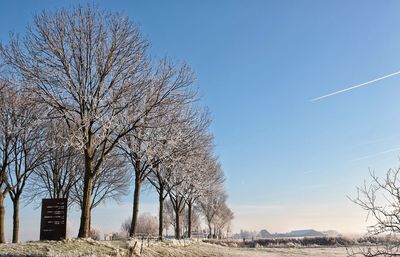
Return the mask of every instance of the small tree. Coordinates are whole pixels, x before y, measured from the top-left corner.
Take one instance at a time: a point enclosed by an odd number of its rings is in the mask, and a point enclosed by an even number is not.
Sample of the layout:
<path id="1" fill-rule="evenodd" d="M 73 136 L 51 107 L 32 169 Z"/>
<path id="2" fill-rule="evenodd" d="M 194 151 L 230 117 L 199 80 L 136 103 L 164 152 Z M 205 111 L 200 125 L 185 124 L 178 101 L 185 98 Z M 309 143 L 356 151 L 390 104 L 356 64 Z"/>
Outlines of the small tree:
<path id="1" fill-rule="evenodd" d="M 363 209 L 367 211 L 368 215 L 367 217 L 373 219 L 375 223 L 368 227 L 368 235 L 373 236 L 384 234 L 398 236 L 400 233 L 400 168 L 396 168 L 394 169 L 389 169 L 383 179 L 376 176 L 374 172 L 370 172 L 371 183 L 364 182 L 363 186 L 357 188 L 357 197 L 351 200 Z M 387 240 L 387 245 L 377 245 L 375 249 L 370 248 L 366 249 L 361 248 L 357 251 L 351 251 L 349 255 L 354 256 L 358 255 L 369 256 L 399 256 L 400 244 L 399 240 Z"/>
<path id="2" fill-rule="evenodd" d="M 101 240 L 101 234 L 99 230 L 94 228 L 91 228 L 90 233 L 90 238 L 94 240 Z"/>
<path id="3" fill-rule="evenodd" d="M 158 233 L 158 221 L 157 217 L 152 216 L 150 213 L 143 213 L 138 217 L 137 230 L 137 234 L 146 235 L 156 236 Z M 130 217 L 124 221 L 122 225 L 122 230 L 128 233 L 131 229 L 131 219 Z"/>

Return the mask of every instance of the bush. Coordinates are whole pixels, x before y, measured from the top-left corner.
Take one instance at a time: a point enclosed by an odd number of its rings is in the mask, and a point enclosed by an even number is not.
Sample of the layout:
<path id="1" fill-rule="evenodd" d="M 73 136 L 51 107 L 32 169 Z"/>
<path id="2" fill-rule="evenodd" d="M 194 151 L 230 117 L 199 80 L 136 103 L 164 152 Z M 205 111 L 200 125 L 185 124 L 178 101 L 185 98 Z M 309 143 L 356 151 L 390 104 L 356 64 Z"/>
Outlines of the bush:
<path id="1" fill-rule="evenodd" d="M 101 236 L 100 231 L 94 228 L 92 228 L 90 232 L 90 238 L 94 240 L 101 240 Z"/>

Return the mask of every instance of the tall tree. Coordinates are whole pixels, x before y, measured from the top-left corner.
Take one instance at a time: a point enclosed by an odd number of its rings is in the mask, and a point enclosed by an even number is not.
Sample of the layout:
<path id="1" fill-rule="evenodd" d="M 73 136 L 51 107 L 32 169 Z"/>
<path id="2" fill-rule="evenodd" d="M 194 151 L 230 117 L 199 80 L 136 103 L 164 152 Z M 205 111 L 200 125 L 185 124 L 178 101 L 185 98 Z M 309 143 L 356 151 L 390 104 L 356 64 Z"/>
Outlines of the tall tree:
<path id="1" fill-rule="evenodd" d="M 228 232 L 230 228 L 230 224 L 234 217 L 234 215 L 231 209 L 227 206 L 225 202 L 218 208 L 218 209 L 215 217 L 213 222 L 216 233 L 215 231 L 216 236 L 220 239 L 228 235 Z"/>
<path id="2" fill-rule="evenodd" d="M 186 65 L 178 66 L 164 59 L 160 62 L 157 70 L 153 78 L 157 85 L 162 85 L 171 92 L 165 93 L 164 100 L 165 104 L 155 107 L 152 115 L 144 117 L 141 127 L 130 131 L 121 141 L 120 148 L 133 168 L 134 180 L 133 208 L 131 230 L 129 234 L 131 238 L 135 235 L 137 224 L 139 209 L 140 193 L 143 182 L 147 179 L 153 168 L 158 166 L 168 153 L 157 151 L 162 147 L 159 145 L 165 145 L 167 140 L 163 131 L 181 121 L 169 118 L 174 117 L 178 110 L 182 110 L 195 99 L 196 94 L 191 88 L 193 81 L 193 74 Z M 146 99 L 151 96 L 154 92 L 150 89 L 146 94 Z M 165 91 L 160 88 L 156 88 L 156 91 Z M 146 107 L 149 103 L 146 100 L 144 104 Z"/>
<path id="3" fill-rule="evenodd" d="M 191 238 L 192 228 L 192 216 L 193 208 L 196 202 L 203 196 L 209 193 L 210 189 L 214 187 L 214 185 L 223 182 L 223 177 L 221 172 L 218 173 L 217 160 L 210 155 L 211 153 L 210 146 L 207 145 L 203 146 L 203 151 L 196 155 L 191 157 L 193 158 L 192 164 L 186 178 L 185 188 L 183 192 L 186 204 L 188 208 L 187 213 L 187 219 L 188 237 Z"/>
<path id="4" fill-rule="evenodd" d="M 7 183 L 9 190 L 9 194 L 13 204 L 13 237 L 12 242 L 16 244 L 19 240 L 19 218 L 20 200 L 26 186 L 28 180 L 31 175 L 42 163 L 46 154 L 46 149 L 44 146 L 44 136 L 45 130 L 43 124 L 43 119 L 40 117 L 42 110 L 30 100 L 26 92 L 20 91 L 15 93 L 16 105 L 13 111 L 13 126 L 18 128 L 18 133 L 15 133 L 13 138 L 12 157 L 13 160 L 8 167 L 7 172 L 8 179 L 4 181 Z"/>
<path id="5" fill-rule="evenodd" d="M 206 220 L 207 225 L 208 227 L 209 233 L 208 237 L 210 238 L 213 237 L 212 226 L 220 207 L 221 206 L 225 203 L 227 196 L 223 189 L 221 184 L 217 184 L 209 190 L 200 200 L 200 204 L 199 205 L 202 212 Z"/>
<path id="6" fill-rule="evenodd" d="M 14 146 L 15 142 L 14 138 L 20 131 L 15 125 L 15 109 L 17 108 L 16 91 L 12 88 L 10 84 L 5 81 L 0 81 L 0 99 L 2 99 L 0 102 L 0 168 L 0 243 L 5 243 L 4 225 L 5 211 L 5 199 L 11 188 L 9 187 L 8 180 L 8 171 L 10 164 L 14 161 L 13 158 L 15 154 L 13 155 Z"/>
<path id="7" fill-rule="evenodd" d="M 159 129 L 157 133 L 159 139 L 157 144 L 152 149 L 158 164 L 151 169 L 151 172 L 147 178 L 157 191 L 159 199 L 159 238 L 162 239 L 163 225 L 164 202 L 170 191 L 180 184 L 183 180 L 174 180 L 173 178 L 177 176 L 180 171 L 176 169 L 176 166 L 200 146 L 196 143 L 204 134 L 210 122 L 207 112 L 201 111 L 195 111 L 192 109 L 186 109 L 178 112 L 174 112 L 165 117 L 169 119 L 168 126 L 164 126 Z M 185 174 L 180 174 L 181 178 L 183 178 Z M 207 137 L 210 142 L 211 138 Z"/>

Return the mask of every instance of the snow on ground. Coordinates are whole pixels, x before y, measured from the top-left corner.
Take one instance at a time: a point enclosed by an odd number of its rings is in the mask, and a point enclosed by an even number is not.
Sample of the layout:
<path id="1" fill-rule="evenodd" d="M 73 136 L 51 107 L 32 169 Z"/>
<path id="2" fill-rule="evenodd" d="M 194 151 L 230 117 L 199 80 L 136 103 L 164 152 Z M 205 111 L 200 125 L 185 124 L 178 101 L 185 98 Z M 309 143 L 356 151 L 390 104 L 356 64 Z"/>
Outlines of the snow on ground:
<path id="1" fill-rule="evenodd" d="M 347 256 L 345 248 L 249 248 L 239 248 L 227 247 L 199 242 L 181 242 L 167 241 L 163 243 L 150 242 L 149 248 L 144 240 L 142 256 L 147 257 L 162 257 L 166 256 L 171 257 L 247 257 L 300 257 L 304 256 L 317 257 L 343 257 Z M 79 256 L 84 257 L 104 257 L 108 256 L 119 257 L 130 257 L 128 248 L 133 245 L 132 242 L 114 241 L 107 241 L 99 242 L 91 240 L 66 240 L 59 242 L 33 242 L 18 244 L 6 244 L 0 245 L 0 257 L 37 257 L 41 256 L 52 257 L 75 257 Z M 140 252 L 142 241 L 138 241 L 136 245 L 136 252 Z"/>
<path id="2" fill-rule="evenodd" d="M 42 241 L 17 244 L 0 244 L 0 257 L 40 257 L 44 256 L 53 257 L 74 257 L 83 256 L 87 257 L 104 256 L 125 256 L 125 250 L 121 247 L 115 246 L 110 244 L 102 243 L 92 240 L 65 240 L 63 241 Z"/>
<path id="3" fill-rule="evenodd" d="M 175 246 L 165 247 L 161 245 L 155 245 L 144 250 L 143 256 L 148 257 L 159 257 L 163 256 L 174 257 L 179 257 L 183 256 L 188 257 L 300 257 L 304 256 L 315 257 L 343 257 L 347 256 L 346 248 L 251 248 L 233 248 L 201 243 L 199 244 L 194 244 L 184 247 Z"/>

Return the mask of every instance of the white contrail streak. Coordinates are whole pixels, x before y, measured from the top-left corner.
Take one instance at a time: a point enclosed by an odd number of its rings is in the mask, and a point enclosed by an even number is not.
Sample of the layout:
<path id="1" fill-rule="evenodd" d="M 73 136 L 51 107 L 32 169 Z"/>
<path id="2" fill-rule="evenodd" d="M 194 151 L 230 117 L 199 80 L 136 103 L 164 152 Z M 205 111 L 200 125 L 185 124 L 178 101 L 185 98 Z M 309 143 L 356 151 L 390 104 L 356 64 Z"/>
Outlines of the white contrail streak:
<path id="1" fill-rule="evenodd" d="M 369 81 L 353 86 L 337 91 L 331 93 L 318 97 L 311 99 L 311 102 L 321 100 L 328 97 L 342 93 L 352 90 L 357 88 L 362 87 L 367 85 L 384 79 L 400 74 L 400 71 L 399 71 L 392 73 Z"/>
<path id="2" fill-rule="evenodd" d="M 382 151 L 377 153 L 364 156 L 351 160 L 352 161 L 359 161 L 364 159 L 368 159 L 369 158 L 374 157 L 385 154 L 395 152 L 400 151 L 400 146 L 399 148 L 387 149 L 389 150 Z"/>

